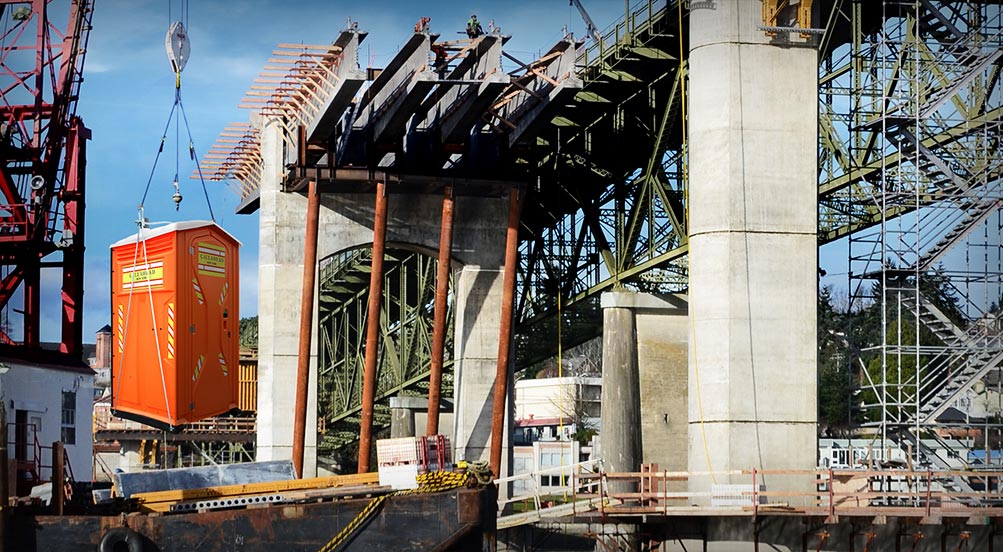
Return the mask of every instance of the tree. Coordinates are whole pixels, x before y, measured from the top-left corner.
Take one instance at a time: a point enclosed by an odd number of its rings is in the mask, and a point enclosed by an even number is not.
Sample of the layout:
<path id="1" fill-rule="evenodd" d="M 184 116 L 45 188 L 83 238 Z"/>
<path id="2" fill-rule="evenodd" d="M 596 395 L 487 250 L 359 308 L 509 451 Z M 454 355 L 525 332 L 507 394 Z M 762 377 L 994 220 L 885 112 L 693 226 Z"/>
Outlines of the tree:
<path id="1" fill-rule="evenodd" d="M 600 386 L 589 385 L 586 381 L 586 376 L 572 376 L 573 381 L 570 385 L 566 384 L 561 386 L 559 396 L 551 399 L 551 403 L 557 408 L 562 419 L 574 425 L 575 431 L 573 438 L 585 447 L 597 433 L 595 420 L 599 415 L 599 394 L 601 390 Z"/>
<path id="2" fill-rule="evenodd" d="M 239 343 L 240 347 L 249 347 L 253 348 L 257 347 L 258 341 L 258 316 L 241 318 L 239 322 Z"/>
<path id="3" fill-rule="evenodd" d="M 841 435 L 847 433 L 851 427 L 859 423 L 859 414 L 851 408 L 851 395 L 853 384 L 853 364 L 855 356 L 848 330 L 849 313 L 836 311 L 831 287 L 824 287 L 819 291 L 817 308 L 818 326 L 818 409 L 819 424 L 825 433 Z"/>

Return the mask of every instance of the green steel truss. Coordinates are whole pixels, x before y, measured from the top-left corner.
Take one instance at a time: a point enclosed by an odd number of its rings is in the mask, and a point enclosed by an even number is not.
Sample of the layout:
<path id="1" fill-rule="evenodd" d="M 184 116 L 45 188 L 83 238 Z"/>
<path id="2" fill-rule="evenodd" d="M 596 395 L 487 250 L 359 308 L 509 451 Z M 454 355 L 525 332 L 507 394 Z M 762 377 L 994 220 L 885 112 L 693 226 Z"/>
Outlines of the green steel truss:
<path id="1" fill-rule="evenodd" d="M 820 81 L 820 242 L 840 241 L 831 249 L 846 257 L 850 308 L 881 307 L 882 341 L 861 350 L 853 371 L 863 391 L 858 400 L 868 424 L 877 428 L 881 439 L 912 446 L 918 460 L 942 467 L 953 465 L 917 440 L 937 437 L 929 428 L 959 423 L 944 413 L 962 412 L 960 423 L 964 426 L 974 401 L 986 401 L 972 387 L 999 381 L 1003 352 L 996 318 L 1003 286 L 1003 259 L 1000 254 L 1003 159 L 1003 87 L 999 81 L 1003 59 L 1003 10 L 998 2 L 910 1 L 844 2 L 833 9 L 833 21 L 849 26 L 850 33 L 831 33 Z M 982 416 L 1000 416 L 1001 399 L 993 414 L 988 403 Z M 933 294 L 934 283 L 953 300 Z M 987 418 L 978 425 L 995 425 Z"/>
<path id="2" fill-rule="evenodd" d="M 368 294 L 370 279 L 371 248 L 344 251 L 321 261 L 319 291 L 318 397 L 321 453 L 326 454 L 357 440 L 364 367 Z M 389 429 L 388 397 L 403 395 L 427 395 L 437 259 L 412 251 L 388 249 L 386 254 L 380 324 L 380 337 L 374 433 Z M 450 322 L 444 356 L 443 394 L 449 398 L 452 392 L 452 305 L 450 301 L 447 316 Z"/>
<path id="3" fill-rule="evenodd" d="M 687 244 L 682 111 L 685 88 L 685 13 L 676 2 L 643 1 L 632 6 L 629 17 L 616 23 L 581 53 L 578 62 L 583 88 L 559 114 L 537 131 L 534 144 L 519 161 L 531 166 L 536 183 L 529 190 L 521 235 L 517 314 L 517 363 L 520 368 L 555 354 L 559 343 L 566 349 L 598 335 L 602 328 L 597 299 L 602 291 L 618 287 L 664 292 L 684 290 L 687 284 L 685 252 Z M 558 341 L 557 310 L 563 323 Z"/>

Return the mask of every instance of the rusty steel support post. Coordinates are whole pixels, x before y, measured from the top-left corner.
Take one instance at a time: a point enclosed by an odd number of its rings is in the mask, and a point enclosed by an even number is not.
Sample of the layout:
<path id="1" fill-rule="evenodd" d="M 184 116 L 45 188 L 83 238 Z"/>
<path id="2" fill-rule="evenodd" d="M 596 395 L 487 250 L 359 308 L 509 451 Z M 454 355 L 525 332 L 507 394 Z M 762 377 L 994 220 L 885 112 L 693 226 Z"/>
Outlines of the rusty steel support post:
<path id="1" fill-rule="evenodd" d="M 319 218 L 319 197 L 316 180 L 311 180 L 308 187 L 304 255 L 303 284 L 301 296 L 301 310 L 297 369 L 293 448 L 293 462 L 297 476 L 303 479 L 304 449 L 306 429 L 309 378 L 310 355 L 312 340 L 312 325 Z M 305 127 L 299 126 L 299 156 L 301 168 L 305 163 L 306 144 L 305 135 Z"/>
<path id="2" fill-rule="evenodd" d="M 372 444 L 371 438 L 376 390 L 379 349 L 380 308 L 382 299 L 383 269 L 387 216 L 387 200 L 384 182 L 377 183 L 369 296 L 367 318 L 365 356 L 358 464 L 358 473 L 368 473 L 370 466 L 370 451 Z"/>
<path id="3" fill-rule="evenodd" d="M 510 354 L 514 305 L 514 290 L 516 278 L 516 267 L 520 213 L 519 190 L 513 186 L 510 190 L 509 215 L 507 228 L 503 288 L 497 366 L 494 391 L 490 456 L 490 466 L 496 477 L 501 477 L 501 462 L 506 398 L 508 389 Z"/>
<path id="4" fill-rule="evenodd" d="M 430 367 L 430 385 L 429 390 L 426 435 L 434 435 L 439 433 L 439 425 L 442 373 L 447 322 L 446 318 L 451 259 L 454 201 L 452 186 L 447 186 L 444 191 L 435 295 L 432 345 Z"/>
<path id="5" fill-rule="evenodd" d="M 63 511 L 65 499 L 65 478 L 64 449 L 62 441 L 57 441 L 52 444 L 51 452 L 52 456 L 51 493 L 51 504 L 53 515 L 63 515 Z"/>
<path id="6" fill-rule="evenodd" d="M 6 406 L 0 403 L 0 552 L 7 552 L 7 520 L 10 500 L 9 499 L 10 493 L 8 467 L 9 468 L 7 447 L 8 443 L 8 428 L 6 414 Z"/>

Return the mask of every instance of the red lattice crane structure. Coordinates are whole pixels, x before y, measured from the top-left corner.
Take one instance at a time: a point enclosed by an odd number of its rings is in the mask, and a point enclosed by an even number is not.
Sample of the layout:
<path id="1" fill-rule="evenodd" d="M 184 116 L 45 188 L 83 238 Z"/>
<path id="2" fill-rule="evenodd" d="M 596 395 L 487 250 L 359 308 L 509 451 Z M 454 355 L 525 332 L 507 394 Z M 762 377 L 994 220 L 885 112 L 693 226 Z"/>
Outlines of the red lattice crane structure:
<path id="1" fill-rule="evenodd" d="M 40 337 L 42 296 L 51 292 L 42 288 L 42 270 L 61 271 L 61 332 L 59 353 L 78 360 L 81 352 L 83 287 L 85 144 L 91 133 L 75 114 L 94 0 L 0 0 L 0 135 L 0 353 L 31 359 L 41 356 Z M 65 27 L 58 24 L 66 11 Z"/>

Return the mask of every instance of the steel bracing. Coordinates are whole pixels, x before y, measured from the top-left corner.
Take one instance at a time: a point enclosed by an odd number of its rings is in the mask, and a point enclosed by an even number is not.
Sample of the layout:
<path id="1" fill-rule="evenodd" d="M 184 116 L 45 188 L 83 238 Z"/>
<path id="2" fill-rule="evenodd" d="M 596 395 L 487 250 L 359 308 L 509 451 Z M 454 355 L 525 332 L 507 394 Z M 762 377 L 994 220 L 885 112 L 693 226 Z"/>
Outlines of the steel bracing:
<path id="1" fill-rule="evenodd" d="M 323 427 L 322 452 L 329 452 L 357 440 L 361 401 L 371 249 L 355 249 L 322 260 L 320 268 L 319 358 L 318 362 L 320 423 Z M 412 251 L 387 250 L 380 324 L 381 333 L 374 428 L 377 432 L 389 428 L 390 416 L 387 402 L 390 397 L 402 395 L 427 395 L 437 259 Z M 447 398 L 452 394 L 451 339 L 447 339 L 443 388 Z M 447 335 L 452 336 L 451 306 L 446 318 L 450 322 Z"/>
<path id="2" fill-rule="evenodd" d="M 47 0 L 18 1 L 1 0 L 0 16 L 6 18 L 0 48 L 0 210 L 4 214 L 0 223 L 0 344 L 6 353 L 27 357 L 40 356 L 40 308 L 42 294 L 53 295 L 55 290 L 42 290 L 42 269 L 60 270 L 62 318 L 60 352 L 68 359 L 79 361 L 82 333 L 85 144 L 91 133 L 75 115 L 94 1 L 72 0 L 64 20 L 65 5 Z"/>
<path id="3" fill-rule="evenodd" d="M 850 310 L 859 312 L 873 305 L 880 311 L 881 341 L 861 351 L 855 367 L 862 393 L 857 399 L 866 424 L 876 427 L 881 440 L 913 446 L 917 459 L 948 468 L 948 459 L 939 457 L 919 439 L 938 438 L 947 426 L 997 426 L 1000 420 L 1000 404 L 971 408 L 976 395 L 1000 381 L 999 363 L 1003 359 L 998 320 L 1003 262 L 1000 251 L 1003 223 L 1000 216 L 1003 158 L 1000 143 L 1003 96 L 1000 81 L 1003 16 L 999 3 L 938 2 L 933 0 L 889 1 L 879 2 L 842 2 L 833 7 L 831 25 L 849 27 L 850 33 L 830 32 L 820 80 L 820 241 L 844 240 L 848 261 Z"/>

